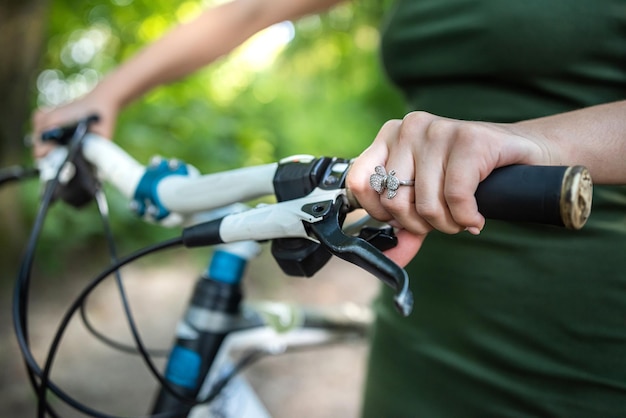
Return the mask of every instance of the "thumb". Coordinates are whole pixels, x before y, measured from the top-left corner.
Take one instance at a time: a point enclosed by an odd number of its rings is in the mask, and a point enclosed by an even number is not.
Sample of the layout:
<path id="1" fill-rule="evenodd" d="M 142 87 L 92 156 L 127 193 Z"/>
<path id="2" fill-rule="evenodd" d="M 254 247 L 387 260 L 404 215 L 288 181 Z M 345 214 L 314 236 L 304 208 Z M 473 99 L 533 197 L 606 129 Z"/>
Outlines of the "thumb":
<path id="1" fill-rule="evenodd" d="M 401 229 L 396 234 L 398 241 L 398 245 L 390 250 L 385 251 L 385 255 L 391 259 L 397 264 L 402 267 L 406 266 L 414 257 L 418 252 L 427 235 L 428 234 L 419 234 L 421 235 L 414 234 L 405 229 Z"/>

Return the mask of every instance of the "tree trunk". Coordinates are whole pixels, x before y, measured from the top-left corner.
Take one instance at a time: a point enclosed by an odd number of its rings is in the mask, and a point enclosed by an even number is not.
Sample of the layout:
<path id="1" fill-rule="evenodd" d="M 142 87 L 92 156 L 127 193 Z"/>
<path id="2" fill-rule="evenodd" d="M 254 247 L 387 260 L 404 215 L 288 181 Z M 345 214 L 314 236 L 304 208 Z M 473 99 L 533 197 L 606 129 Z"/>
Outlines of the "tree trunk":
<path id="1" fill-rule="evenodd" d="M 43 44 L 47 18 L 48 0 L 0 0 L 0 167 L 18 163 L 23 152 L 23 140 L 26 123 L 30 117 L 31 105 L 34 95 L 34 82 Z M 0 271 L 4 272 L 11 271 L 20 252 L 27 232 L 19 206 L 17 188 L 13 187 L 4 187 L 0 192 Z"/>

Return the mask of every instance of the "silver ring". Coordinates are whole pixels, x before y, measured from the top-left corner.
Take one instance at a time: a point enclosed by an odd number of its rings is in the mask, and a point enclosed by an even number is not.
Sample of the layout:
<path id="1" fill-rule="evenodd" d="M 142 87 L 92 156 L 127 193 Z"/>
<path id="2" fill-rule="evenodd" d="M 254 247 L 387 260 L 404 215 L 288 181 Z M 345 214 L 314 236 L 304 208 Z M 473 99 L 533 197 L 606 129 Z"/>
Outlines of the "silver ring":
<path id="1" fill-rule="evenodd" d="M 415 184 L 414 180 L 399 180 L 395 175 L 395 170 L 391 170 L 388 174 L 383 166 L 375 166 L 375 173 L 370 176 L 370 185 L 378 194 L 382 194 L 386 188 L 387 190 L 387 198 L 391 199 L 396 196 L 399 186 L 412 186 Z"/>

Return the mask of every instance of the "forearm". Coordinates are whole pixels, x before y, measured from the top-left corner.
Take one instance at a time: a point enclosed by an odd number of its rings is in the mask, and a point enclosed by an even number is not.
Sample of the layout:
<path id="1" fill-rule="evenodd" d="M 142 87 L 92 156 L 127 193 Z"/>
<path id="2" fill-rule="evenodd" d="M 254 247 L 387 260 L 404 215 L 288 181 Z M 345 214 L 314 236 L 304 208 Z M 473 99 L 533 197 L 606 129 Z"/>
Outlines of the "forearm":
<path id="1" fill-rule="evenodd" d="M 99 95 L 107 98 L 121 107 L 131 102 L 156 86 L 177 80 L 207 65 L 231 51 L 257 32 L 275 23 L 290 19 L 294 19 L 307 14 L 324 10 L 343 0 L 236 0 L 207 10 L 191 22 L 178 26 L 156 42 L 149 45 L 106 77 L 97 88 Z"/>
<path id="2" fill-rule="evenodd" d="M 567 165 L 580 164 L 588 167 L 595 182 L 607 184 L 626 183 L 626 100 L 592 107 L 548 117 L 521 122 L 517 124 L 523 129 L 527 129 L 540 139 L 542 144 L 547 150 L 548 159 L 543 161 L 529 161 L 529 163 L 540 164 Z"/>

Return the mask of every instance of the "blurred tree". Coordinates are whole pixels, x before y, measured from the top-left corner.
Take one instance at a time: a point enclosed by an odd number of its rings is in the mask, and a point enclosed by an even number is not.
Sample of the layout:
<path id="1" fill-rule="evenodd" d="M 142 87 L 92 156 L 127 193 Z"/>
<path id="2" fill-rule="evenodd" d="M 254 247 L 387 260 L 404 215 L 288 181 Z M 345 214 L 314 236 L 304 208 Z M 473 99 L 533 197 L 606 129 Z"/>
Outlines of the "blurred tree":
<path id="1" fill-rule="evenodd" d="M 115 139 L 140 161 L 146 161 L 153 154 L 178 157 L 207 172 L 272 161 L 293 154 L 355 156 L 370 143 L 384 120 L 402 115 L 403 106 L 397 94 L 390 88 L 380 70 L 377 58 L 378 36 L 377 28 L 388 0 L 363 0 L 340 6 L 321 16 L 312 16 L 295 23 L 285 22 L 259 34 L 228 57 L 180 82 L 159 88 L 126 109 L 121 115 Z M 170 27 L 193 17 L 214 2 L 192 0 L 174 3 L 163 0 L 56 0 L 50 10 L 46 49 L 37 79 L 36 105 L 54 106 L 85 93 L 107 72 L 147 43 L 163 35 Z M 54 222 L 49 228 L 50 246 L 71 227 L 85 239 L 97 234 L 98 228 L 93 216 L 58 210 L 54 214 Z M 138 226 L 124 210 L 112 211 L 117 214 L 117 230 L 134 232 L 125 240 L 135 247 L 154 227 Z M 25 195 L 26 207 L 33 207 L 37 195 L 33 188 Z M 114 196 L 113 205 L 123 205 Z"/>
<path id="2" fill-rule="evenodd" d="M 17 163 L 21 156 L 25 123 L 29 116 L 32 84 L 40 59 L 43 44 L 46 12 L 49 4 L 46 0 L 1 0 L 0 5 L 0 94 L 1 98 L 0 103 L 0 167 Z M 20 252 L 26 230 L 23 225 L 21 209 L 18 204 L 17 188 L 6 188 L 0 192 L 0 237 L 0 266 L 5 266 L 8 261 L 13 261 Z"/>

